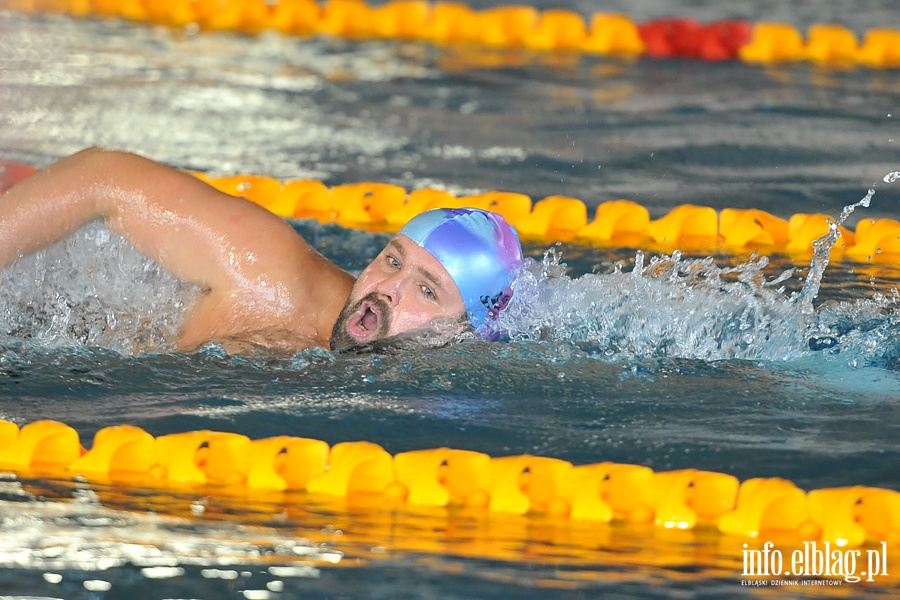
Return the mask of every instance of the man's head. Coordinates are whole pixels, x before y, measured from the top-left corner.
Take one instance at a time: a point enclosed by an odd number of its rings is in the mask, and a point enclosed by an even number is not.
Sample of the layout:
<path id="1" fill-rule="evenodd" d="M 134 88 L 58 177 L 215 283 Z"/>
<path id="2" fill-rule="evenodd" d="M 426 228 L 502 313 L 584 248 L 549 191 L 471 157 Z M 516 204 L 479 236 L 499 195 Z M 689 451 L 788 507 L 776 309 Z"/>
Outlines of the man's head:
<path id="1" fill-rule="evenodd" d="M 360 275 L 333 330 L 331 346 L 335 349 L 368 344 L 416 332 L 439 333 L 438 337 L 451 337 L 470 325 L 476 332 L 484 331 L 486 326 L 509 301 L 513 279 L 522 263 L 522 253 L 517 233 L 499 214 L 477 209 L 437 209 L 420 214 L 411 220 Z"/>

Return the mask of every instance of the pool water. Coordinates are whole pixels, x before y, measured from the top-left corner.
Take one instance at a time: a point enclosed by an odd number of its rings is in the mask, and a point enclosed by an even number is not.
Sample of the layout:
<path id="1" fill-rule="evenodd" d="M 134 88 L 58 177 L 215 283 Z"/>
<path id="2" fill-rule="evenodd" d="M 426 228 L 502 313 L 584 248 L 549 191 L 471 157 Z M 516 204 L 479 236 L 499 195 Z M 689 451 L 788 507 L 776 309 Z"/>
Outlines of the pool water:
<path id="1" fill-rule="evenodd" d="M 833 256 L 818 287 L 811 254 L 761 257 L 640 247 L 614 248 L 526 239 L 529 264 L 503 323 L 510 343 L 467 343 L 422 353 L 347 356 L 312 350 L 290 358 L 228 356 L 213 346 L 188 356 L 170 351 L 181 316 L 196 293 L 101 227 L 93 227 L 0 273 L 0 417 L 22 424 L 50 417 L 75 426 L 85 443 L 102 427 L 130 422 L 156 435 L 198 429 L 235 431 L 256 438 L 287 434 L 328 441 L 370 440 L 393 452 L 442 446 L 476 450 L 495 456 L 529 453 L 583 464 L 612 460 L 663 470 L 694 467 L 747 477 L 784 476 L 806 489 L 857 484 L 899 489 L 897 431 L 900 396 L 900 267 L 886 256 L 861 264 Z M 900 85 L 895 71 L 824 69 L 803 64 L 770 67 L 645 59 L 634 61 L 425 46 L 421 44 L 201 34 L 113 22 L 0 14 L 0 156 L 44 166 L 87 145 L 134 150 L 175 166 L 218 174 L 255 173 L 287 179 L 315 177 L 330 185 L 367 180 L 397 183 L 411 190 L 434 184 L 459 194 L 490 189 L 582 198 L 591 210 L 604 200 L 626 197 L 644 204 L 656 218 L 680 203 L 767 210 L 783 218 L 799 212 L 839 213 L 874 189 L 871 206 L 857 208 L 847 219 L 897 217 L 900 184 L 885 184 L 884 175 L 900 169 Z M 581 528 L 548 520 L 437 514 L 399 514 L 381 507 L 320 505 L 301 497 L 278 500 L 127 488 L 31 477 L 0 479 L 0 594 L 74 598 L 250 597 L 373 598 L 716 597 L 756 593 L 740 585 L 740 556 L 709 531 L 671 532 L 618 526 Z M 799 27 L 834 19 L 860 32 L 877 25 L 899 25 L 891 1 L 868 1 L 852 14 L 824 12 L 817 2 L 794 1 L 728 8 L 715 3 L 668 2 L 668 14 L 699 18 L 783 19 Z M 389 236 L 304 220 L 293 225 L 322 252 L 351 272 L 360 272 Z M 804 595 L 889 596 L 887 586 L 805 590 Z M 639 19 L 666 16 L 654 2 L 609 3 Z M 591 11 L 586 2 L 552 4 Z"/>

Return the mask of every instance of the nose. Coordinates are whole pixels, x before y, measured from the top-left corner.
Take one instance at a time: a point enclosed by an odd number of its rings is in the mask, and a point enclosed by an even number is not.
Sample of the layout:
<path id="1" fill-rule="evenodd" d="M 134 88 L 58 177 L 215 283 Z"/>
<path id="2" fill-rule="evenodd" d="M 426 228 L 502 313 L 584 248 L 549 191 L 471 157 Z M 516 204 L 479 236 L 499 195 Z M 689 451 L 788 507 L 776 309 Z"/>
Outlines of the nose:
<path id="1" fill-rule="evenodd" d="M 399 303 L 403 295 L 402 291 L 405 280 L 405 275 L 401 272 L 396 272 L 384 278 L 374 287 L 373 291 L 382 296 L 388 304 L 395 306 Z"/>

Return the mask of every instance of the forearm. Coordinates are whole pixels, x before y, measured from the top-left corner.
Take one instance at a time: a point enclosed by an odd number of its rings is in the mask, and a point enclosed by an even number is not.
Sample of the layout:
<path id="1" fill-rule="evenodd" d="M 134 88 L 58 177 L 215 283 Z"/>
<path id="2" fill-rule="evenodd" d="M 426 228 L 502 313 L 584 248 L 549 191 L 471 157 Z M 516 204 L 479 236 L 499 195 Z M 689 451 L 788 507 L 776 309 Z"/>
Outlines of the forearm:
<path id="1" fill-rule="evenodd" d="M 102 185 L 102 179 L 96 171 L 100 166 L 96 158 L 100 151 L 86 150 L 65 159 L 21 182 L 0 196 L 0 270 L 6 267 L 21 257 L 41 249 L 71 234 L 89 222 L 108 215 L 108 204 L 101 201 L 98 192 L 98 184 Z"/>

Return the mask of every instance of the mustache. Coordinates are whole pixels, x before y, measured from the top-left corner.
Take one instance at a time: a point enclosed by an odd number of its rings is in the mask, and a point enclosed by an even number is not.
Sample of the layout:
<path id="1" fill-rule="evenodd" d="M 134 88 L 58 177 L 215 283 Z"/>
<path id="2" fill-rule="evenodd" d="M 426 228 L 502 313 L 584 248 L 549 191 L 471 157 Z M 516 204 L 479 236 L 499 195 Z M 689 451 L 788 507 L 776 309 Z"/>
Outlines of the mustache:
<path id="1" fill-rule="evenodd" d="M 477 340 L 474 330 L 468 323 L 468 319 L 463 314 L 461 317 L 449 318 L 432 322 L 428 327 L 401 333 L 388 337 L 361 343 L 354 343 L 338 348 L 332 348 L 333 353 L 344 356 L 385 355 L 391 355 L 426 349 L 435 349 L 471 340 Z"/>
<path id="2" fill-rule="evenodd" d="M 383 298 L 374 292 L 368 294 L 356 302 L 347 312 L 347 318 L 354 314 L 366 303 L 370 304 L 378 319 L 377 336 L 384 337 L 387 333 L 390 327 L 393 317 L 390 306 Z"/>
<path id="3" fill-rule="evenodd" d="M 352 316 L 356 314 L 365 303 L 369 303 L 378 316 L 378 326 L 377 337 L 383 338 L 389 329 L 392 318 L 390 307 L 387 302 L 373 292 L 352 303 L 348 302 L 342 310 L 333 328 L 331 338 L 331 350 L 337 352 L 349 351 L 354 348 L 366 346 L 375 342 L 357 342 L 347 331 L 347 324 Z"/>

